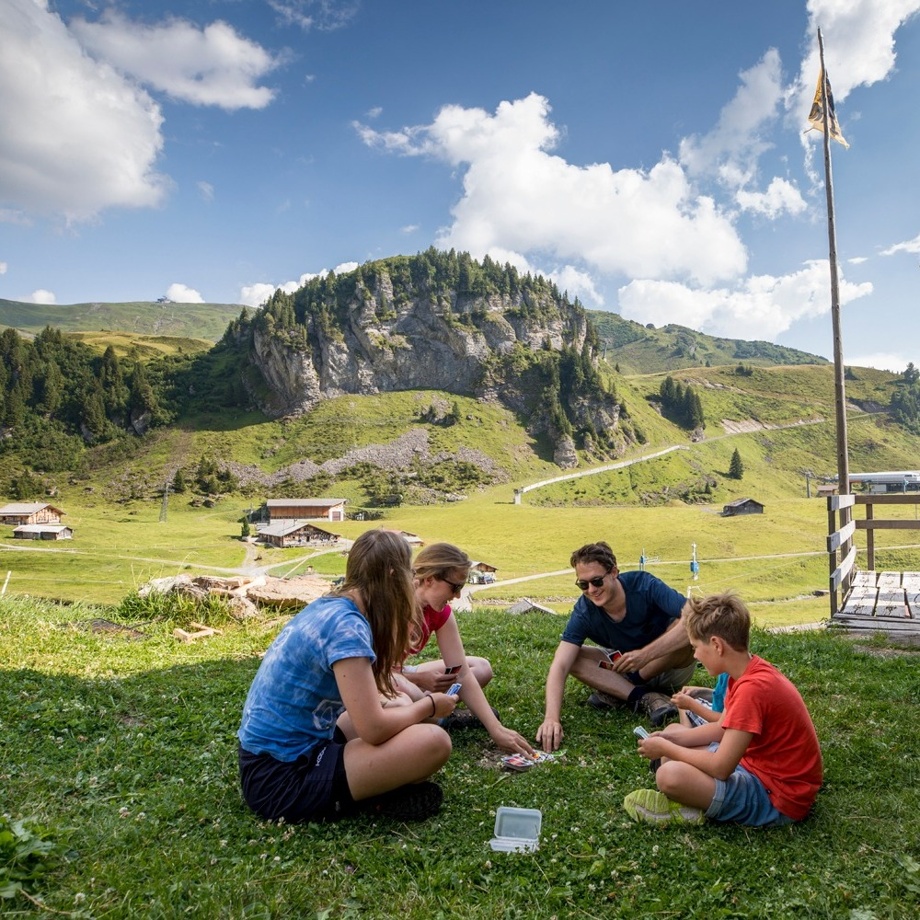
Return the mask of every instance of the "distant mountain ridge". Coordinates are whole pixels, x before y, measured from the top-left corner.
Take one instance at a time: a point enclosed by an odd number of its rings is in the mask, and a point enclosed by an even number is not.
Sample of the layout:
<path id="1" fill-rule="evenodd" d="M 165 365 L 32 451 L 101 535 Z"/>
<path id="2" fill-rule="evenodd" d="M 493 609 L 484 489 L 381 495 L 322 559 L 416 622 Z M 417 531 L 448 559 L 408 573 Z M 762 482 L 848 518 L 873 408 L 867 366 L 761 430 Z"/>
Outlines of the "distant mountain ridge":
<path id="1" fill-rule="evenodd" d="M 68 305 L 36 304 L 0 299 L 0 326 L 13 328 L 22 333 L 34 334 L 49 326 L 67 333 L 109 331 L 207 340 L 213 343 L 219 341 L 231 321 L 239 315 L 243 307 L 237 304 L 196 304 L 143 301 L 116 303 L 92 302 Z"/>
<path id="2" fill-rule="evenodd" d="M 711 336 L 681 325 L 673 324 L 657 327 L 625 319 L 618 314 L 605 311 L 585 311 L 595 326 L 607 360 L 618 365 L 623 374 L 643 374 L 677 370 L 682 368 L 739 363 L 774 366 L 830 363 L 824 357 L 764 341 L 753 341 Z"/>
<path id="3" fill-rule="evenodd" d="M 764 365 L 828 364 L 824 357 L 767 342 L 714 337 L 674 323 L 655 328 L 622 317 L 618 314 L 600 310 L 584 310 L 597 330 L 602 356 L 626 374 L 653 373 L 709 364 L 714 365 L 741 362 Z M 230 323 L 239 316 L 244 307 L 238 304 L 184 304 L 147 301 L 54 305 L 34 304 L 0 298 L 0 325 L 34 334 L 49 325 L 67 333 L 107 331 L 201 339 L 215 343 L 221 339 Z"/>

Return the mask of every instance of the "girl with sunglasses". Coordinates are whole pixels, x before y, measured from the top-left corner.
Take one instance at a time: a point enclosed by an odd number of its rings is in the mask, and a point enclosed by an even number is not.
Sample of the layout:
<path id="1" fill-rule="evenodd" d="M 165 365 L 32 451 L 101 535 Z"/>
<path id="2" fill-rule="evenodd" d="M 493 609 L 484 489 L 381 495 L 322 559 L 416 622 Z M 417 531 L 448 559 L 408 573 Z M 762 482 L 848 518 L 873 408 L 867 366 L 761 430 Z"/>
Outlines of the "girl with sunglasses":
<path id="1" fill-rule="evenodd" d="M 418 634 L 410 638 L 409 655 L 419 655 L 434 634 L 440 655 L 439 659 L 416 664 L 403 663 L 395 678 L 398 687 L 411 699 L 416 699 L 424 692 L 445 692 L 455 682 L 462 684 L 459 696 L 469 709 L 448 717 L 445 723 L 448 729 L 480 721 L 498 747 L 509 752 L 533 755 L 533 748 L 520 734 L 502 725 L 497 714 L 489 705 L 482 688 L 494 677 L 490 662 L 485 658 L 466 655 L 456 620 L 448 602 L 460 594 L 467 581 L 471 564 L 469 557 L 457 547 L 448 543 L 436 543 L 422 549 L 416 557 L 414 565 L 416 597 L 422 609 L 422 621 Z"/>

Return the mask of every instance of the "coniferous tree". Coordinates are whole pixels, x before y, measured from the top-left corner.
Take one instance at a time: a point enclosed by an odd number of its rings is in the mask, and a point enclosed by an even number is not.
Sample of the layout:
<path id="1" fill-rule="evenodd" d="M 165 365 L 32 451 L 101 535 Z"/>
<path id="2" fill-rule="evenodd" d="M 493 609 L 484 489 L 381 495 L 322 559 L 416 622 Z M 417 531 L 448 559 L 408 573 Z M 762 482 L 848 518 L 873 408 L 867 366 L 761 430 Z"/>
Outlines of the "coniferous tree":
<path id="1" fill-rule="evenodd" d="M 729 477 L 739 481 L 743 478 L 744 472 L 744 465 L 738 449 L 736 447 L 731 458 L 729 470 Z"/>

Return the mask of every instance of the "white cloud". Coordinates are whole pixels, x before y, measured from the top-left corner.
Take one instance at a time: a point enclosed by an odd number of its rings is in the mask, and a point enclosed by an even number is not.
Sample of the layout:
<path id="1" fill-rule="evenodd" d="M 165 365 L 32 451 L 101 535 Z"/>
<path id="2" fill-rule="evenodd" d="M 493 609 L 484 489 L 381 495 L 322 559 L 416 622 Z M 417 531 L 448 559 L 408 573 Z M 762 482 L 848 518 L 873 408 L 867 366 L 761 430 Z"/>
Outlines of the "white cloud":
<path id="1" fill-rule="evenodd" d="M 204 303 L 204 299 L 198 291 L 180 283 L 173 283 L 168 288 L 166 294 L 169 300 L 175 303 Z"/>
<path id="2" fill-rule="evenodd" d="M 315 0 L 267 0 L 268 5 L 275 11 L 282 25 L 295 25 L 306 31 L 314 28 L 323 31 L 333 31 L 346 25 L 356 14 L 360 7 L 360 0 L 338 0 L 331 2 L 324 0 L 318 4 Z"/>
<path id="3" fill-rule="evenodd" d="M 92 54 L 140 81 L 177 99 L 197 105 L 214 105 L 231 111 L 243 108 L 262 109 L 272 101 L 276 91 L 256 84 L 282 62 L 259 45 L 239 35 L 231 25 L 219 20 L 201 28 L 190 22 L 175 18 L 154 26 L 132 21 L 115 11 L 107 11 L 99 21 L 93 22 L 77 18 L 70 23 L 72 31 Z"/>
<path id="4" fill-rule="evenodd" d="M 920 355 L 910 358 L 901 354 L 891 353 L 873 353 L 864 355 L 860 355 L 846 359 L 846 366 L 865 367 L 891 371 L 899 373 L 906 369 L 908 363 L 913 363 L 916 367 L 920 367 Z"/>
<path id="5" fill-rule="evenodd" d="M 920 0 L 807 0 L 809 22 L 806 33 L 809 49 L 795 83 L 788 90 L 788 107 L 796 125 L 804 126 L 820 68 L 817 29 L 821 28 L 825 52 L 824 56 L 828 74 L 832 78 L 834 99 L 843 134 L 847 137 L 845 113 L 840 112 L 839 105 L 856 86 L 869 86 L 888 77 L 895 65 L 894 35 L 897 29 L 920 10 Z"/>
<path id="6" fill-rule="evenodd" d="M 765 192 L 751 192 L 741 189 L 736 194 L 736 200 L 741 209 L 758 213 L 771 219 L 777 218 L 784 213 L 795 215 L 803 213 L 807 208 L 806 202 L 796 187 L 785 179 L 775 177 L 770 184 Z"/>
<path id="7" fill-rule="evenodd" d="M 240 303 L 251 307 L 258 308 L 265 304 L 272 295 L 276 289 L 276 285 L 268 283 L 256 283 L 251 285 L 243 286 L 240 291 L 239 300 Z"/>
<path id="8" fill-rule="evenodd" d="M 767 275 L 751 276 L 731 288 L 711 289 L 695 289 L 675 282 L 640 280 L 632 281 L 619 290 L 619 304 L 623 317 L 659 325 L 671 323 L 687 326 L 709 334 L 736 338 L 773 340 L 798 320 L 824 315 L 830 311 L 828 260 L 808 261 L 801 270 L 781 277 Z M 873 292 L 872 283 L 854 284 L 841 279 L 839 288 L 841 306 Z"/>
<path id="9" fill-rule="evenodd" d="M 415 232 L 419 229 L 419 224 L 410 224 L 403 226 L 400 230 L 400 232 L 407 235 L 411 234 Z"/>
<path id="10" fill-rule="evenodd" d="M 289 294 L 293 293 L 302 287 L 310 280 L 329 274 L 330 269 L 323 269 L 318 272 L 302 274 L 297 281 L 289 281 L 278 284 L 263 282 L 258 282 L 241 287 L 239 302 L 250 307 L 262 307 L 277 289 Z M 339 263 L 332 271 L 338 275 L 354 271 L 360 263 L 354 261 Z"/>
<path id="11" fill-rule="evenodd" d="M 862 256 L 858 256 L 847 259 L 847 264 L 859 265 L 864 263 L 868 261 L 867 257 Z"/>
<path id="12" fill-rule="evenodd" d="M 51 305 L 56 303 L 56 295 L 52 292 L 45 289 L 36 289 L 26 300 L 26 302 L 37 304 Z"/>
<path id="13" fill-rule="evenodd" d="M 202 198 L 209 202 L 214 200 L 214 187 L 211 183 L 202 180 L 197 183 L 197 187 Z"/>
<path id="14" fill-rule="evenodd" d="M 6 274 L 6 273 L 8 269 L 8 265 L 6 262 L 0 261 L 0 275 Z"/>
<path id="15" fill-rule="evenodd" d="M 382 133 L 363 125 L 355 125 L 364 143 L 407 156 L 430 155 L 464 169 L 462 197 L 452 210 L 453 224 L 438 235 L 437 246 L 465 250 L 480 257 L 498 247 L 522 253 L 540 253 L 542 261 L 560 261 L 602 273 L 642 277 L 689 278 L 702 285 L 733 277 L 746 269 L 747 253 L 729 217 L 710 198 L 696 193 L 680 165 L 666 156 L 649 170 L 629 169 L 615 170 L 607 163 L 576 166 L 550 153 L 560 133 L 550 121 L 547 99 L 533 93 L 524 99 L 500 103 L 493 116 L 484 110 L 445 105 L 431 124 Z"/>
<path id="16" fill-rule="evenodd" d="M 682 140 L 679 149 L 679 160 L 692 176 L 722 174 L 726 177 L 733 177 L 736 182 L 750 178 L 753 162 L 769 146 L 761 134 L 776 119 L 782 96 L 780 54 L 774 49 L 769 49 L 757 65 L 740 74 L 741 84 L 732 100 L 722 108 L 717 125 L 704 136 L 693 135 Z"/>
<path id="17" fill-rule="evenodd" d="M 903 252 L 915 254 L 920 252 L 920 234 L 913 239 L 895 244 L 881 252 L 881 255 L 888 256 Z"/>
<path id="18" fill-rule="evenodd" d="M 554 282 L 561 292 L 568 295 L 568 300 L 573 301 L 577 298 L 585 305 L 591 308 L 603 307 L 604 299 L 597 289 L 595 282 L 589 274 L 570 265 L 567 265 L 558 270 L 540 273 Z"/>
<path id="19" fill-rule="evenodd" d="M 0 133 L 0 199 L 15 221 L 23 222 L 22 213 L 63 214 L 69 221 L 86 220 L 108 206 L 149 207 L 162 203 L 168 181 L 155 171 L 155 162 L 163 146 L 160 107 L 143 91 L 119 75 L 109 64 L 88 58 L 58 16 L 33 0 L 4 0 L 0 5 L 0 97 L 3 101 L 3 129 Z"/>

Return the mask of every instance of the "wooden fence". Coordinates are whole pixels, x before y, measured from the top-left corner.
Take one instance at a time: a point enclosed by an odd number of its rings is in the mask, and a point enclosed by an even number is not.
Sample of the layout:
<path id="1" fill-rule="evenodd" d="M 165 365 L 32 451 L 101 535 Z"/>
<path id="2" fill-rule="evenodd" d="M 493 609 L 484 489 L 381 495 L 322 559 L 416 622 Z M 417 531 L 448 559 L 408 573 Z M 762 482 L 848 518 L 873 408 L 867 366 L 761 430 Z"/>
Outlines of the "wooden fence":
<path id="1" fill-rule="evenodd" d="M 894 518 L 876 517 L 876 509 L 881 506 L 912 506 L 920 509 L 920 493 L 898 494 L 850 494 L 828 497 L 828 536 L 830 604 L 832 625 L 839 625 L 852 630 L 881 631 L 906 637 L 920 636 L 920 572 L 876 572 L 875 567 L 875 530 L 920 530 L 920 519 Z M 866 531 L 866 570 L 856 570 L 857 549 L 854 540 L 856 531 Z M 865 518 L 854 518 L 854 510 L 860 506 L 865 507 Z"/>

